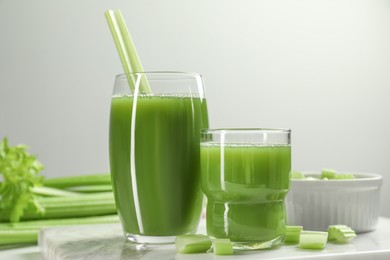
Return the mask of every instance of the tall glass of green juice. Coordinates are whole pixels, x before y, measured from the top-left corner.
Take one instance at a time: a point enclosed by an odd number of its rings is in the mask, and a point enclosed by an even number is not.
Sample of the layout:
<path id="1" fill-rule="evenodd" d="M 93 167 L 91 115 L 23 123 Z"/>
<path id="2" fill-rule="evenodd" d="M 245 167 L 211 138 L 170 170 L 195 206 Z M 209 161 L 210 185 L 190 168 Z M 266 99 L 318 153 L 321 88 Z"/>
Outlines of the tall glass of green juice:
<path id="1" fill-rule="evenodd" d="M 125 236 L 131 241 L 139 243 L 172 243 L 177 235 L 196 232 L 202 211 L 203 194 L 200 187 L 200 129 L 208 127 L 208 118 L 206 102 L 202 80 L 200 74 L 177 72 L 150 72 L 146 73 L 123 74 L 116 77 L 111 106 L 109 138 L 110 162 L 113 186 L 117 208 Z"/>
<path id="2" fill-rule="evenodd" d="M 283 241 L 285 234 L 285 208 L 284 199 L 289 188 L 291 163 L 290 130 L 286 129 L 202 129 L 201 134 L 201 186 L 207 198 L 206 220 L 207 234 L 215 238 L 228 238 L 233 242 L 236 249 L 257 249 L 273 247 Z"/>

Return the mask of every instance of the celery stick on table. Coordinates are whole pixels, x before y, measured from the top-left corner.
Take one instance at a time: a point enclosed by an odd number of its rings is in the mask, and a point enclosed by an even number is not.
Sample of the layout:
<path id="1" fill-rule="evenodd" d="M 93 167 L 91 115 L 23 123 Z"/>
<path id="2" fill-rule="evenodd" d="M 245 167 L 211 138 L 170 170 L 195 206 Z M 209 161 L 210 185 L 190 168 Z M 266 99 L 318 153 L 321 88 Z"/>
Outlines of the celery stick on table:
<path id="1" fill-rule="evenodd" d="M 201 253 L 205 253 L 210 249 L 212 244 L 211 240 L 208 236 L 200 234 L 188 234 L 184 235 L 181 235 L 176 237 L 175 244 L 177 252 L 181 253 L 182 254 Z"/>
<path id="2" fill-rule="evenodd" d="M 23 145 L 9 146 L 8 139 L 4 138 L 0 143 L 0 174 L 2 178 L 0 184 L 0 226 L 0 245 L 13 245 L 29 243 L 36 243 L 39 229 L 43 227 L 64 225 L 89 224 L 119 222 L 116 210 L 113 193 L 107 186 L 111 183 L 109 174 L 86 175 L 46 179 L 39 173 L 44 167 L 35 157 L 27 152 L 27 146 Z M 88 190 L 88 193 L 68 190 L 82 186 L 82 191 Z M 102 190 L 101 186 L 105 186 Z"/>

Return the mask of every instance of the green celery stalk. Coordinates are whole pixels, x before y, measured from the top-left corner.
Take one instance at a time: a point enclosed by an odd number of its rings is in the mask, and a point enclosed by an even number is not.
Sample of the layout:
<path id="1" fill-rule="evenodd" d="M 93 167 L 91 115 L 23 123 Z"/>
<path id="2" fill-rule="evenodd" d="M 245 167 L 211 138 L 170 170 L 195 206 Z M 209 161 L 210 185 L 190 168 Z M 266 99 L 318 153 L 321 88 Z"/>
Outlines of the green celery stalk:
<path id="1" fill-rule="evenodd" d="M 38 203 L 40 203 L 44 208 L 48 207 L 51 208 L 55 208 L 68 206 L 75 205 L 73 206 L 80 205 L 80 206 L 89 204 L 90 205 L 94 204 L 98 205 L 100 203 L 115 203 L 113 192 L 99 192 L 97 193 L 85 193 L 78 196 L 60 197 L 41 197 L 37 198 Z M 31 207 L 26 209 L 32 209 Z"/>
<path id="2" fill-rule="evenodd" d="M 34 194 L 44 196 L 64 197 L 67 196 L 76 196 L 81 194 L 79 193 L 74 192 L 70 191 L 67 191 L 55 188 L 40 186 L 34 186 L 29 189 L 34 193 Z"/>
<path id="3" fill-rule="evenodd" d="M 122 14 L 120 10 L 116 10 L 114 13 L 121 33 L 126 50 L 127 55 L 128 55 L 131 66 L 133 72 L 143 72 L 144 70 L 141 63 L 136 50 L 132 39 L 128 30 Z M 140 83 L 140 91 L 143 93 L 149 93 L 151 92 L 149 84 L 145 74 L 142 76 Z"/>
<path id="4" fill-rule="evenodd" d="M 64 188 L 84 186 L 101 185 L 111 185 L 111 176 L 108 174 L 95 174 L 67 177 L 44 179 L 39 173 L 43 169 L 43 165 L 32 155 L 27 152 L 27 146 L 23 145 L 10 146 L 6 137 L 0 143 L 0 178 L 2 178 L 0 185 L 0 220 L 8 222 L 19 222 L 20 220 L 58 218 L 105 215 L 116 213 L 114 197 L 112 192 L 100 192 L 85 194 L 63 190 Z"/>
<path id="5" fill-rule="evenodd" d="M 99 192 L 103 192 L 112 191 L 112 185 L 105 185 L 101 184 L 103 185 L 90 185 L 78 186 L 66 188 L 67 191 L 71 191 L 81 193 L 86 193 Z"/>
<path id="6" fill-rule="evenodd" d="M 134 44 L 128 31 L 127 27 L 120 10 L 114 11 L 108 9 L 105 13 L 105 16 L 115 43 L 124 71 L 125 72 L 131 89 L 134 93 L 136 83 L 132 74 L 128 74 L 134 72 L 142 72 L 144 71 L 137 53 Z M 142 77 L 140 84 L 140 91 L 143 93 L 149 93 L 151 92 L 149 84 L 146 77 Z"/>
<path id="7" fill-rule="evenodd" d="M 37 212 L 35 208 L 30 206 L 25 209 L 21 220 L 43 219 L 76 217 L 104 215 L 116 213 L 116 207 L 114 197 L 112 192 L 104 192 L 100 193 L 95 193 L 83 194 L 79 196 L 65 197 L 41 197 L 36 199 L 44 210 L 44 213 Z M 6 215 L 0 213 L 0 220 L 6 221 L 8 219 Z"/>
<path id="8" fill-rule="evenodd" d="M 116 209 L 114 203 L 107 203 L 105 204 L 101 203 L 96 205 L 90 205 L 72 206 L 73 208 L 56 207 L 46 209 L 44 214 L 33 211 L 26 211 L 24 216 L 21 219 L 21 221 L 29 220 L 50 219 L 70 218 L 77 217 L 99 216 L 101 215 L 116 214 Z M 1 216 L 0 219 L 2 221 L 8 221 L 8 218 Z"/>
<path id="9" fill-rule="evenodd" d="M 33 243 L 37 243 L 38 235 L 41 228 L 49 227 L 74 225 L 89 224 L 117 223 L 119 223 L 119 219 L 117 215 L 108 215 L 110 216 L 90 217 L 77 218 L 61 219 L 55 219 L 35 221 L 25 221 L 17 223 L 6 223 L 0 224 L 0 245 L 7 245 Z"/>
<path id="10" fill-rule="evenodd" d="M 60 188 L 60 189 L 78 186 L 99 185 L 111 185 L 111 178 L 110 174 L 88 174 L 90 175 L 70 176 L 66 177 L 48 178 L 43 181 L 43 185 L 49 187 Z"/>
<path id="11" fill-rule="evenodd" d="M 116 214 L 116 206 L 112 191 L 105 193 L 92 193 L 79 196 L 69 197 L 57 197 L 39 198 L 38 200 L 40 204 L 45 210 L 44 215 L 37 214 L 35 210 L 31 208 L 27 208 L 22 218 L 23 220 L 32 219 L 39 219 L 60 218 L 73 217 L 94 216 L 112 214 Z"/>
<path id="12" fill-rule="evenodd" d="M 111 32 L 114 42 L 120 58 L 122 65 L 123 69 L 126 74 L 130 88 L 134 93 L 135 87 L 135 81 L 134 79 L 129 73 L 133 72 L 132 71 L 130 60 L 130 57 L 127 55 L 126 50 L 127 52 L 125 45 L 124 46 L 124 41 L 120 31 L 119 26 L 116 20 L 114 11 L 110 10 L 105 11 L 105 16 Z"/>
<path id="13" fill-rule="evenodd" d="M 81 194 L 77 196 L 59 197 L 38 197 L 37 200 L 41 203 L 54 203 L 70 201 L 92 201 L 108 199 L 113 200 L 114 196 L 112 192 L 97 192 L 95 193 L 79 193 Z"/>
<path id="14" fill-rule="evenodd" d="M 119 222 L 119 218 L 117 214 L 113 215 L 95 216 L 89 217 L 69 218 L 57 219 L 35 220 L 25 221 L 14 223 L 0 223 L 0 230 L 17 230 L 40 229 L 44 227 L 50 227 L 68 225 L 89 224 L 112 223 Z"/>
<path id="15" fill-rule="evenodd" d="M 17 244 L 21 244 L 36 243 L 36 242 L 38 238 L 38 230 L 0 230 L 0 245 Z"/>

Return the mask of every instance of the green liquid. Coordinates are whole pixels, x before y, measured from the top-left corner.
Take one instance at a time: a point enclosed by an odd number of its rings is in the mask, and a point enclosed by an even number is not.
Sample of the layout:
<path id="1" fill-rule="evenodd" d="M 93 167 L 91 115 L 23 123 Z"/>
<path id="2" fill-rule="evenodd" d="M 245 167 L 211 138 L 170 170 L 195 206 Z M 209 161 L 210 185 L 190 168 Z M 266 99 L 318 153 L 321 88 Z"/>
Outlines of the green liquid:
<path id="1" fill-rule="evenodd" d="M 209 143 L 201 143 L 201 160 L 202 188 L 208 199 L 207 208 L 207 231 L 210 236 L 218 238 L 228 238 L 236 242 L 267 242 L 285 236 L 285 212 L 284 199 L 289 187 L 289 174 L 291 166 L 291 146 L 263 146 L 251 144 L 247 145 L 238 144 L 225 146 L 222 152 L 220 145 Z M 221 162 L 221 152 L 224 156 Z"/>
<path id="2" fill-rule="evenodd" d="M 133 141 L 131 137 L 131 130 L 133 107 L 133 96 L 114 97 L 112 100 L 110 122 L 110 161 L 114 192 L 118 211 L 125 233 L 152 236 L 172 236 L 196 231 L 201 213 L 203 197 L 200 187 L 200 129 L 208 127 L 206 100 L 193 96 L 154 96 L 142 95 L 137 98 L 135 118 L 135 127 Z M 134 153 L 130 152 L 133 145 Z"/>

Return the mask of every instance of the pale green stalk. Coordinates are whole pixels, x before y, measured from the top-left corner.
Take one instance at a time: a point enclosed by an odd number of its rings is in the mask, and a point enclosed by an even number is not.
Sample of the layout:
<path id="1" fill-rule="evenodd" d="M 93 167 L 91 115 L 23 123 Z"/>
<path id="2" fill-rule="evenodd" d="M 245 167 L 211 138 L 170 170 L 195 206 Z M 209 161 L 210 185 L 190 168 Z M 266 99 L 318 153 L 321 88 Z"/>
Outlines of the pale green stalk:
<path id="1" fill-rule="evenodd" d="M 105 11 L 105 16 L 111 32 L 113 39 L 119 55 L 122 65 L 124 71 L 127 77 L 129 85 L 132 91 L 134 92 L 135 88 L 135 82 L 133 77 L 132 77 L 128 74 L 132 72 L 131 65 L 128 55 L 126 53 L 126 48 L 117 22 L 115 16 L 114 11 L 110 10 Z"/>
<path id="2" fill-rule="evenodd" d="M 75 176 L 59 177 L 47 179 L 44 179 L 43 184 L 45 186 L 57 188 L 67 188 L 80 186 L 99 185 L 111 185 L 111 178 L 110 174 L 104 173 L 102 174 L 92 174 Z"/>
<path id="3" fill-rule="evenodd" d="M 0 245 L 19 244 L 36 243 L 38 236 L 38 230 L 0 230 Z"/>
<path id="4" fill-rule="evenodd" d="M 25 221 L 17 223 L 4 223 L 0 224 L 0 245 L 20 245 L 30 243 L 37 243 L 38 237 L 39 232 L 41 228 L 49 227 L 88 224 L 118 223 L 119 223 L 119 219 L 117 215 L 109 215 L 109 216 L 74 218 L 55 219 L 34 221 Z"/>
<path id="5" fill-rule="evenodd" d="M 135 47 L 134 43 L 131 37 L 126 24 L 124 20 L 123 16 L 120 10 L 116 10 L 114 13 L 120 30 L 128 58 L 129 61 L 133 72 L 143 72 L 144 70 L 141 63 L 136 50 Z M 140 85 L 139 89 L 141 93 L 149 93 L 151 92 L 149 84 L 145 74 L 143 74 L 139 83 Z"/>
<path id="6" fill-rule="evenodd" d="M 59 197 L 37 197 L 36 200 L 39 205 L 43 208 L 43 212 L 37 212 L 34 207 L 30 206 L 25 209 L 21 220 L 46 219 L 77 217 L 97 216 L 101 215 L 116 214 L 116 207 L 113 192 L 102 192 L 100 193 L 94 193 L 82 194 L 77 196 Z M 0 213 L 0 220 L 6 221 L 10 218 L 6 215 Z"/>
<path id="7" fill-rule="evenodd" d="M 70 191 L 67 191 L 55 188 L 40 186 L 35 186 L 30 188 L 33 193 L 37 195 L 55 197 L 60 197 L 77 196 L 81 194 L 79 193 L 74 192 Z"/>
<path id="8" fill-rule="evenodd" d="M 66 188 L 66 190 L 81 193 L 90 193 L 101 192 L 105 192 L 112 191 L 112 185 L 86 185 L 82 186 L 79 186 Z"/>
<path id="9" fill-rule="evenodd" d="M 108 10 L 104 13 L 107 21 L 122 64 L 122 66 L 127 77 L 129 85 L 133 92 L 135 91 L 136 82 L 133 75 L 128 73 L 137 72 L 143 72 L 143 68 L 140 61 L 133 42 L 129 33 L 126 25 L 120 10 L 114 11 Z M 140 89 L 139 89 L 141 93 L 149 93 L 151 92 L 149 84 L 147 80 L 143 74 L 140 83 Z"/>
<path id="10" fill-rule="evenodd" d="M 24 221 L 16 223 L 0 223 L 0 230 L 29 230 L 33 229 L 38 230 L 44 227 L 62 226 L 69 225 L 89 224 L 112 223 L 119 223 L 119 219 L 118 215 L 114 214 L 113 215 L 95 216 L 88 217 L 68 218 L 54 219 L 36 220 Z"/>

